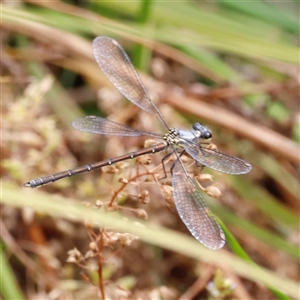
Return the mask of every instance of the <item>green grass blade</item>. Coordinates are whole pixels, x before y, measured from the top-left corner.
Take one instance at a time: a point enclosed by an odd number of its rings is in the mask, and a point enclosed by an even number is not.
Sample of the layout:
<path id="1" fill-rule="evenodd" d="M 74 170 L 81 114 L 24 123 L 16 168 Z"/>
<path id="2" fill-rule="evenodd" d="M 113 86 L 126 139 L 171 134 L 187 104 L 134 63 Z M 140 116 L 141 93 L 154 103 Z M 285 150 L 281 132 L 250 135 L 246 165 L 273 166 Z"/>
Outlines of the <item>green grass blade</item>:
<path id="1" fill-rule="evenodd" d="M 222 221 L 218 220 L 218 221 L 222 228 L 226 236 L 226 239 L 228 244 L 231 248 L 234 253 L 241 258 L 247 261 L 256 265 L 255 262 L 251 260 L 251 259 L 243 249 L 231 233 L 226 227 Z M 274 287 L 269 287 L 269 290 L 278 298 L 276 299 L 285 300 L 291 300 L 291 298 L 277 289 L 273 288 Z"/>
<path id="2" fill-rule="evenodd" d="M 4 241 L 0 241 L 0 267 L 1 265 L 0 272 L 0 294 L 3 300 L 4 299 L 16 299 L 20 300 L 25 299 L 21 292 L 19 288 L 12 270 L 9 264 L 9 261 L 6 255 L 5 250 L 5 246 L 3 242 Z"/>

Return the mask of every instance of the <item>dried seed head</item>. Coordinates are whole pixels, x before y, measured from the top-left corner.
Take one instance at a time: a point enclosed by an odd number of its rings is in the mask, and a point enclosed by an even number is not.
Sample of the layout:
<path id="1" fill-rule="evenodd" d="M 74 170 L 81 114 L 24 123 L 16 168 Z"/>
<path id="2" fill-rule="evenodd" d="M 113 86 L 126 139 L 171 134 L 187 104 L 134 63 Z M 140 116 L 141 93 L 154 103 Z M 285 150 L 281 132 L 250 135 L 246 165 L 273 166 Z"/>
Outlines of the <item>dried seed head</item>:
<path id="1" fill-rule="evenodd" d="M 111 232 L 106 232 L 106 233 L 103 237 L 104 243 L 107 244 L 112 244 L 119 240 L 119 237 L 121 233 Z"/>
<path id="2" fill-rule="evenodd" d="M 203 190 L 207 193 L 208 197 L 209 196 L 213 198 L 219 198 L 221 196 L 221 192 L 216 186 L 212 185 L 213 186 L 209 186 Z"/>
<path id="3" fill-rule="evenodd" d="M 173 192 L 172 191 L 172 187 L 169 185 L 162 185 L 161 187 L 163 198 L 164 196 L 165 200 L 168 200 L 172 199 Z"/>
<path id="4" fill-rule="evenodd" d="M 122 246 L 129 246 L 131 245 L 133 241 L 138 239 L 138 237 L 134 235 L 128 233 L 124 233 L 119 236 L 119 240 Z"/>
<path id="5" fill-rule="evenodd" d="M 166 205 L 167 209 L 171 211 L 171 212 L 175 212 L 176 210 L 175 205 L 173 200 L 173 198 L 171 202 L 171 200 L 167 201 L 166 200 Z"/>
<path id="6" fill-rule="evenodd" d="M 152 139 L 149 139 L 144 142 L 144 147 L 147 148 L 157 144 L 157 141 Z"/>
<path id="7" fill-rule="evenodd" d="M 148 218 L 148 216 L 145 210 L 143 209 L 139 209 L 135 210 L 137 217 L 147 220 Z"/>
<path id="8" fill-rule="evenodd" d="M 122 170 L 129 167 L 129 163 L 125 161 L 121 161 L 121 162 L 116 163 L 116 168 L 120 170 Z"/>
<path id="9" fill-rule="evenodd" d="M 137 161 L 142 165 L 150 165 L 151 163 L 151 157 L 148 155 L 144 155 L 140 157 L 138 157 Z"/>
<path id="10" fill-rule="evenodd" d="M 97 243 L 93 242 L 90 242 L 89 247 L 92 251 L 98 250 L 98 248 Z"/>
<path id="11" fill-rule="evenodd" d="M 128 184 L 128 180 L 125 178 L 120 178 L 119 177 L 118 182 L 125 184 Z"/>
<path id="12" fill-rule="evenodd" d="M 178 297 L 178 295 L 177 295 L 175 290 L 173 288 L 165 287 L 167 286 L 162 286 L 158 288 L 159 294 L 160 295 L 159 299 L 177 299 Z"/>
<path id="13" fill-rule="evenodd" d="M 107 230 L 103 236 L 102 235 L 104 245 L 105 244 L 109 244 L 116 241 L 117 239 L 114 237 L 116 233 L 112 232 L 109 232 Z"/>
<path id="14" fill-rule="evenodd" d="M 138 239 L 138 237 L 134 235 L 127 233 L 111 232 L 107 232 L 105 236 L 105 242 L 108 244 L 116 243 L 118 242 L 123 246 L 129 246 L 134 240 Z"/>
<path id="15" fill-rule="evenodd" d="M 118 174 L 119 170 L 120 171 L 116 166 L 117 165 L 107 165 L 109 166 L 105 166 L 102 168 L 102 172 L 108 174 Z"/>
<path id="16" fill-rule="evenodd" d="M 196 176 L 195 177 L 195 178 L 202 182 L 212 182 L 213 180 L 213 176 L 210 174 L 200 174 Z"/>
<path id="17" fill-rule="evenodd" d="M 103 206 L 103 202 L 100 200 L 96 200 L 96 205 L 95 203 L 96 207 L 100 207 L 99 208 Z"/>
<path id="18" fill-rule="evenodd" d="M 71 263 L 78 263 L 78 262 L 75 257 L 69 256 L 66 261 L 66 262 Z"/>
<path id="19" fill-rule="evenodd" d="M 171 206 L 175 205 L 174 204 L 174 200 L 172 196 L 171 198 L 165 198 L 165 202 L 166 202 L 168 207 Z"/>
<path id="20" fill-rule="evenodd" d="M 138 196 L 138 200 L 142 203 L 144 204 L 148 204 L 150 202 L 149 191 L 147 190 L 143 190 Z"/>
<path id="21" fill-rule="evenodd" d="M 81 253 L 77 248 L 75 248 L 73 249 L 68 251 L 68 255 L 67 262 L 78 263 L 84 260 L 84 258 Z"/>
<path id="22" fill-rule="evenodd" d="M 91 250 L 87 251 L 84 257 L 84 259 L 87 259 L 95 256 L 95 252 Z"/>
<path id="23" fill-rule="evenodd" d="M 189 159 L 190 158 L 185 155 L 182 155 L 181 158 L 184 163 L 188 162 Z"/>
<path id="24" fill-rule="evenodd" d="M 218 149 L 216 145 L 211 143 L 211 144 L 208 145 L 208 148 L 213 150 L 217 151 Z"/>

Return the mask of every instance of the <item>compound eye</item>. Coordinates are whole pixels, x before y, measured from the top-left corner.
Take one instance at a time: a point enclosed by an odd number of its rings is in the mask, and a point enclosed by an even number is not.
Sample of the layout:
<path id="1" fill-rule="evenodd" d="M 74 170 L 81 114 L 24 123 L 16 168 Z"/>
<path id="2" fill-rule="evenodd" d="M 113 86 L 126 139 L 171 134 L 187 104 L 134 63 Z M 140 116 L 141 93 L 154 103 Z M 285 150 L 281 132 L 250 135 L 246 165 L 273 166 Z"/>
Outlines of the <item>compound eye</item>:
<path id="1" fill-rule="evenodd" d="M 202 136 L 203 139 L 211 139 L 212 137 L 212 136 L 211 132 L 207 131 L 203 133 Z"/>

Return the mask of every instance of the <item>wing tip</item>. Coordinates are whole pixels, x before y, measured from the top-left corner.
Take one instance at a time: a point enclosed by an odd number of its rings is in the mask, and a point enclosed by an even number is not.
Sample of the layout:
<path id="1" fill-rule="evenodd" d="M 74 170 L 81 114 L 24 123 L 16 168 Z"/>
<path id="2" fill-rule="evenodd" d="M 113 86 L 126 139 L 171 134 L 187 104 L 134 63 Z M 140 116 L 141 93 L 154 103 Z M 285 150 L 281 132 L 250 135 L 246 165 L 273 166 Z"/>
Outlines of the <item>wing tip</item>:
<path id="1" fill-rule="evenodd" d="M 201 236 L 194 231 L 195 230 L 190 230 L 190 231 L 195 238 L 203 245 L 207 248 L 211 250 L 218 250 L 224 247 L 224 246 L 226 242 L 226 238 L 224 233 L 222 229 L 220 228 L 219 236 L 218 238 L 216 234 L 215 236 L 211 238 L 206 236 L 207 235 L 201 235 Z"/>

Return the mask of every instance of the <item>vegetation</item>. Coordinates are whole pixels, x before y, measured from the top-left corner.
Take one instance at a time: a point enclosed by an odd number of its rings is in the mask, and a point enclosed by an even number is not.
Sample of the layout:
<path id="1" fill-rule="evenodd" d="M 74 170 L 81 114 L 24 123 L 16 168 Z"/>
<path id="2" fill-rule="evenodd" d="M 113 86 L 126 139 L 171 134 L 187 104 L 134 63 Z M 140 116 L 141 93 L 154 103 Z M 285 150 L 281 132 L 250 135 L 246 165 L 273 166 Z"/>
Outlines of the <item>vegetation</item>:
<path id="1" fill-rule="evenodd" d="M 1 116 L 2 122 L 1 165 L 2 187 L 0 296 L 4 299 L 273 299 L 299 299 L 299 143 L 300 139 L 299 76 L 298 20 L 299 2 L 292 0 L 283 2 L 197 1 L 53 1 L 8 1 L 2 2 L 2 71 Z M 137 108 L 121 96 L 100 71 L 92 55 L 92 40 L 99 35 L 114 37 L 125 48 L 138 70 L 152 98 L 172 127 L 188 128 L 197 120 L 213 129 L 213 142 L 221 151 L 242 158 L 252 164 L 253 170 L 245 176 L 231 176 L 196 167 L 190 158 L 185 158 L 190 171 L 203 186 L 217 188 L 222 193 L 217 200 L 202 193 L 226 233 L 227 243 L 222 250 L 210 251 L 190 236 L 174 208 L 170 176 L 162 181 L 163 171 L 160 163 L 163 153 L 124 162 L 83 175 L 65 179 L 37 190 L 26 189 L 21 185 L 28 180 L 133 151 L 153 142 L 138 138 L 102 137 L 76 131 L 70 126 L 73 120 L 84 115 L 101 115 L 132 127 L 148 131 L 161 132 L 160 124 L 151 116 Z"/>

